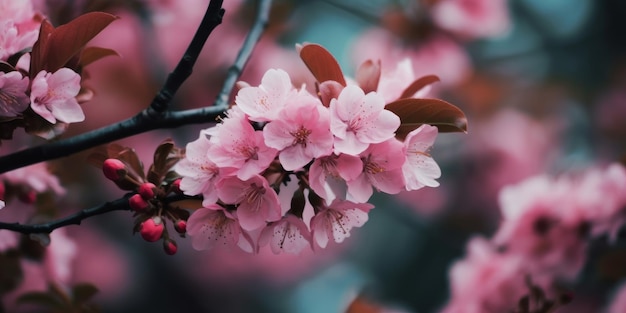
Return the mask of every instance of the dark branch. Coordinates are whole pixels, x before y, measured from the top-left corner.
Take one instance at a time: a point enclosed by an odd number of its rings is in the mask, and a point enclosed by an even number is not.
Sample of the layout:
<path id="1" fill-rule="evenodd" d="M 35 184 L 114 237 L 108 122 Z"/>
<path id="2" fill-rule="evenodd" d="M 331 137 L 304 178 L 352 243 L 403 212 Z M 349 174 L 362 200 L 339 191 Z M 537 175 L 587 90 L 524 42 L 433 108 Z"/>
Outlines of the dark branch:
<path id="1" fill-rule="evenodd" d="M 191 74 L 196 61 L 204 45 L 212 31 L 221 23 L 224 13 L 222 6 L 223 0 L 210 1 L 209 5 L 202 20 L 200 25 L 190 43 L 183 56 L 173 71 L 168 77 L 163 87 L 152 102 L 147 113 L 159 115 L 167 110 L 173 96 L 178 90 L 182 84 Z"/>
<path id="2" fill-rule="evenodd" d="M 94 207 L 82 210 L 78 212 L 60 219 L 45 223 L 28 225 L 17 223 L 6 223 L 0 222 L 0 228 L 17 232 L 24 234 L 45 233 L 49 233 L 58 228 L 59 228 L 71 225 L 80 225 L 84 219 L 114 211 L 129 211 L 130 209 L 128 200 L 132 193 L 130 193 L 119 199 Z M 189 199 L 197 199 L 193 197 L 181 195 L 175 195 L 164 199 L 164 203 L 169 203 Z"/>
<path id="3" fill-rule="evenodd" d="M 55 159 L 66 156 L 117 140 L 156 129 L 173 128 L 185 125 L 211 122 L 228 108 L 228 98 L 245 65 L 268 22 L 271 0 L 261 0 L 258 14 L 255 22 L 225 80 L 224 85 L 213 106 L 175 112 L 166 111 L 171 99 L 182 83 L 191 74 L 191 67 L 189 73 L 179 76 L 174 76 L 175 69 L 169 77 L 163 89 L 155 98 L 149 109 L 144 110 L 135 116 L 123 121 L 73 137 L 37 146 L 0 157 L 0 174 L 19 168 L 41 162 Z M 193 66 L 195 59 L 190 64 L 183 58 L 177 67 Z M 207 11 L 211 10 L 211 6 L 219 3 L 221 8 L 222 0 L 212 0 Z M 201 45 L 191 42 L 189 49 L 202 49 Z M 158 110 L 153 107 L 166 108 L 159 114 L 155 114 Z M 168 84 L 170 80 L 174 81 L 180 79 L 180 82 Z M 165 105 L 154 103 L 165 101 Z M 220 8 L 220 20 L 223 12 Z M 173 88 L 172 92 L 167 88 Z"/>

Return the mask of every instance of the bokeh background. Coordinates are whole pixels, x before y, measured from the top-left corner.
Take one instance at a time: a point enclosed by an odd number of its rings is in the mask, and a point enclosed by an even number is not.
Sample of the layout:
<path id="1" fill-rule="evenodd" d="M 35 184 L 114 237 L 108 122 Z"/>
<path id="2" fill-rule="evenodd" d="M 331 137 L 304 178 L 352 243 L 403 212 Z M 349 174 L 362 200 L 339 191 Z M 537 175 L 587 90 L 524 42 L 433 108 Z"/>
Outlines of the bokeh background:
<path id="1" fill-rule="evenodd" d="M 469 119 L 469 133 L 441 134 L 431 152 L 442 168 L 441 186 L 392 196 L 377 194 L 370 201 L 377 207 L 370 212 L 370 220 L 344 243 L 301 255 L 274 255 L 267 249 L 254 256 L 237 250 L 193 251 L 188 239 L 178 240 L 179 250 L 176 256 L 165 255 L 160 244 L 148 244 L 132 232 L 132 219 L 129 212 L 116 212 L 84 221 L 80 227 L 66 227 L 66 234 L 74 244 L 70 268 L 73 282 L 92 282 L 101 290 L 95 299 L 104 312 L 344 312 L 355 297 L 392 312 L 437 312 L 449 299 L 449 268 L 464 255 L 468 239 L 478 234 L 490 237 L 501 219 L 496 196 L 502 187 L 541 173 L 554 175 L 618 161 L 626 155 L 626 2 L 619 0 L 492 0 L 493 7 L 459 28 L 441 26 L 446 22 L 429 9 L 436 1 L 279 0 L 274 2 L 269 27 L 241 78 L 256 85 L 269 67 L 287 69 L 295 83 L 312 86 L 313 79 L 295 53 L 295 43 L 318 42 L 334 54 L 347 75 L 352 75 L 359 62 L 378 53 L 384 70 L 403 57 L 410 57 L 417 73 L 438 75 L 443 80 L 434 87 L 433 95 L 458 105 Z M 64 137 L 106 125 L 136 114 L 148 104 L 185 49 L 209 1 L 205 0 L 86 1 L 40 0 L 39 7 L 57 26 L 86 11 L 104 10 L 120 16 L 92 44 L 115 49 L 121 56 L 106 58 L 86 68 L 96 98 L 83 105 L 87 121 L 72 125 Z M 253 21 L 257 1 L 225 0 L 225 20 L 209 39 L 191 78 L 176 96 L 173 105 L 177 110 L 212 105 L 227 71 Z M 609 245 L 605 237 L 592 242 L 584 271 L 568 286 L 576 301 L 557 312 L 602 312 L 626 274 L 626 236 Z M 61 215 L 117 198 L 124 193 L 102 177 L 99 170 L 85 162 L 88 152 L 51 163 L 68 193 L 58 204 Z M 148 165 L 154 149 L 164 138 L 173 138 L 180 147 L 197 138 L 199 130 L 210 126 L 213 120 L 204 125 L 192 125 L 173 130 L 154 131 L 117 142 L 134 148 Z M 481 1 L 467 1 L 467 11 L 479 12 Z"/>

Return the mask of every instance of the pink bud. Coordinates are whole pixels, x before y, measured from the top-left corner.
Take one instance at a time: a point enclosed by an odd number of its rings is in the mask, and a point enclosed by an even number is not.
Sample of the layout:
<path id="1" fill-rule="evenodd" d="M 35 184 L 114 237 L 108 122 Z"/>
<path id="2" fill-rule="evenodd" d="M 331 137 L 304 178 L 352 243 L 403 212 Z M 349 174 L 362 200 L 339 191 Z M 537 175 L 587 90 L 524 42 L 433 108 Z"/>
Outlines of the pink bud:
<path id="1" fill-rule="evenodd" d="M 177 178 L 179 179 L 174 180 L 171 185 L 171 191 L 177 194 L 182 194 L 182 192 L 180 188 L 181 178 Z"/>
<path id="2" fill-rule="evenodd" d="M 126 174 L 126 168 L 125 164 L 121 161 L 117 159 L 109 158 L 104 161 L 102 168 L 104 175 L 109 179 L 113 181 L 117 181 L 123 178 Z"/>
<path id="3" fill-rule="evenodd" d="M 132 210 L 139 212 L 144 211 L 149 205 L 149 203 L 139 194 L 135 194 L 129 198 L 129 206 L 130 206 Z"/>
<path id="4" fill-rule="evenodd" d="M 169 239 L 164 241 L 163 246 L 165 253 L 169 255 L 174 255 L 177 251 L 177 245 L 175 241 Z"/>
<path id="5" fill-rule="evenodd" d="M 148 200 L 154 198 L 155 194 L 154 189 L 155 191 L 156 186 L 151 183 L 147 182 L 142 184 L 139 187 L 138 192 L 144 200 Z"/>
<path id="6" fill-rule="evenodd" d="M 35 203 L 37 196 L 37 195 L 36 191 L 32 190 L 28 191 L 30 192 L 21 193 L 18 197 L 20 201 L 27 204 L 31 204 Z"/>
<path id="7" fill-rule="evenodd" d="M 141 223 L 140 228 L 140 233 L 143 239 L 149 242 L 154 242 L 159 240 L 162 236 L 164 229 L 164 225 L 162 222 L 160 217 L 156 216 Z"/>
<path id="8" fill-rule="evenodd" d="M 184 220 L 179 220 L 175 222 L 174 227 L 177 232 L 181 234 L 185 234 L 186 232 L 187 222 Z"/>

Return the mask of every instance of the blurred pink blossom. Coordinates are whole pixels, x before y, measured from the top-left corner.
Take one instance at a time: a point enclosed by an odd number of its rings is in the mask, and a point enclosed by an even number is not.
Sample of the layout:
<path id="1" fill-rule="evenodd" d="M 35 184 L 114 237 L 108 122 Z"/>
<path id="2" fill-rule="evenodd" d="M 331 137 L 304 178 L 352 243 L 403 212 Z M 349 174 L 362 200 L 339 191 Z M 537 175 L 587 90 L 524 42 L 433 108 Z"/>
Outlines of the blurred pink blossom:
<path id="1" fill-rule="evenodd" d="M 511 24 L 507 5 L 507 0 L 442 0 L 436 2 L 432 12 L 433 18 L 436 24 L 440 27 L 469 39 L 492 37 L 500 35 L 509 30 Z"/>

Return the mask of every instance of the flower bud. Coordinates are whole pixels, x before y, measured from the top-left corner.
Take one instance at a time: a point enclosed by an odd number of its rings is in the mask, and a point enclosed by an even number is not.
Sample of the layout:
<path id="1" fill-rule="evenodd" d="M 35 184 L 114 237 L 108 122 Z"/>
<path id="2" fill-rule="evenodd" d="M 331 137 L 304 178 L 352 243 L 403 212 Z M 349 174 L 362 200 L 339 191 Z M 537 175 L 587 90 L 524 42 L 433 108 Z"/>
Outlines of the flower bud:
<path id="1" fill-rule="evenodd" d="M 20 193 L 18 197 L 20 201 L 27 204 L 31 204 L 35 203 L 37 198 L 37 194 L 35 190 L 30 190 L 30 191 L 22 193 Z"/>
<path id="2" fill-rule="evenodd" d="M 104 161 L 102 168 L 104 175 L 109 179 L 113 181 L 118 181 L 123 178 L 124 178 L 127 172 L 125 164 L 121 161 L 117 159 L 109 158 Z"/>
<path id="3" fill-rule="evenodd" d="M 131 209 L 137 212 L 141 212 L 145 210 L 149 205 L 149 203 L 139 194 L 135 194 L 129 198 L 129 205 Z"/>
<path id="4" fill-rule="evenodd" d="M 164 240 L 163 245 L 164 250 L 166 254 L 170 255 L 174 255 L 177 251 L 177 245 L 175 241 L 168 239 L 166 240 Z"/>
<path id="5" fill-rule="evenodd" d="M 180 188 L 181 178 L 179 178 L 175 180 L 171 183 L 171 187 L 170 190 L 175 193 L 178 194 L 182 194 L 182 190 Z"/>
<path id="6" fill-rule="evenodd" d="M 176 231 L 180 234 L 185 234 L 186 232 L 187 222 L 184 220 L 179 220 L 175 222 L 174 227 Z"/>
<path id="7" fill-rule="evenodd" d="M 141 223 L 140 228 L 140 233 L 143 239 L 149 242 L 154 242 L 159 240 L 162 236 L 164 229 L 164 225 L 160 217 L 156 216 Z"/>
<path id="8" fill-rule="evenodd" d="M 139 187 L 138 192 L 144 200 L 148 200 L 154 198 L 155 194 L 155 190 L 156 186 L 151 183 L 147 182 L 142 184 Z"/>

